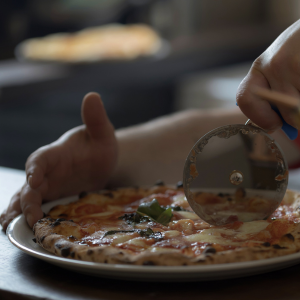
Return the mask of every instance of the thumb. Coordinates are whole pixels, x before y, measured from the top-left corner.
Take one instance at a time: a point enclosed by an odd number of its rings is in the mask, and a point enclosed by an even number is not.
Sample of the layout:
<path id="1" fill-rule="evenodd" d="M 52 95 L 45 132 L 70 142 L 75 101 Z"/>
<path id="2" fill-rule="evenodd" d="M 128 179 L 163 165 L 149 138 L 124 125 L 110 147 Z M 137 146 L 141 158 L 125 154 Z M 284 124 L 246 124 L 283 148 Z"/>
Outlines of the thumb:
<path id="1" fill-rule="evenodd" d="M 109 119 L 107 115 L 102 101 L 100 95 L 94 92 L 86 94 L 83 100 L 81 112 L 83 121 L 87 128 L 88 132 L 93 139 L 100 139 L 107 138 L 111 137 L 114 133 L 114 128 Z"/>

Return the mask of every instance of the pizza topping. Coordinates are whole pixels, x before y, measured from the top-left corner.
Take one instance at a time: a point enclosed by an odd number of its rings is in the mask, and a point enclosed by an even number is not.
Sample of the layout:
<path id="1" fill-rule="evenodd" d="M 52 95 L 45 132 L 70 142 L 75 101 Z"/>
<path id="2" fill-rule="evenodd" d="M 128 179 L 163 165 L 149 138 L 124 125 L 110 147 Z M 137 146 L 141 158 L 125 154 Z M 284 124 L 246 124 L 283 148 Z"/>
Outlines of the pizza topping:
<path id="1" fill-rule="evenodd" d="M 59 209 L 53 209 L 49 214 L 52 218 L 44 219 L 37 224 L 43 226 L 48 224 L 51 229 L 51 234 L 65 235 L 65 241 L 83 249 L 87 247 L 95 250 L 88 253 L 90 257 L 99 252 L 94 247 L 101 249 L 107 247 L 118 249 L 123 253 L 130 253 L 130 255 L 136 255 L 145 251 L 149 253 L 160 253 L 170 252 L 179 253 L 187 257 L 208 256 L 216 253 L 239 248 L 261 246 L 276 249 L 284 249 L 297 240 L 291 233 L 297 217 L 292 206 L 294 202 L 289 203 L 285 201 L 269 219 L 249 222 L 238 221 L 233 219 L 232 223 L 221 226 L 212 226 L 200 219 L 191 209 L 182 191 L 174 190 L 162 186 L 149 190 L 142 195 L 141 189 L 126 191 L 122 195 L 120 191 L 112 192 L 113 197 L 104 193 L 89 195 L 68 206 L 59 206 Z M 213 195 L 206 193 L 198 194 L 198 199 L 206 203 L 208 198 L 214 202 L 213 206 L 220 205 L 225 201 L 227 206 L 228 194 Z M 57 253 L 65 257 L 74 257 L 75 253 L 63 243 L 57 243 L 60 248 Z M 244 191 L 239 190 L 232 201 L 245 197 Z M 261 200 L 248 202 L 255 207 L 261 207 Z M 39 235 L 38 242 L 43 243 L 44 235 Z M 74 219 L 73 223 L 66 221 L 70 218 Z M 65 215 L 57 219 L 58 213 Z"/>
<path id="2" fill-rule="evenodd" d="M 172 213 L 172 209 L 171 208 L 167 208 L 167 209 L 159 205 L 158 200 L 154 199 L 149 203 L 143 203 L 138 207 L 137 212 L 140 213 L 144 214 L 148 216 L 157 222 L 166 225 L 169 223 L 173 215 Z"/>
<path id="3" fill-rule="evenodd" d="M 293 235 L 289 233 L 284 236 L 293 241 L 295 240 L 295 239 Z"/>
<path id="4" fill-rule="evenodd" d="M 215 254 L 217 252 L 215 248 L 213 247 L 207 247 L 204 251 L 203 253 L 206 254 Z"/>

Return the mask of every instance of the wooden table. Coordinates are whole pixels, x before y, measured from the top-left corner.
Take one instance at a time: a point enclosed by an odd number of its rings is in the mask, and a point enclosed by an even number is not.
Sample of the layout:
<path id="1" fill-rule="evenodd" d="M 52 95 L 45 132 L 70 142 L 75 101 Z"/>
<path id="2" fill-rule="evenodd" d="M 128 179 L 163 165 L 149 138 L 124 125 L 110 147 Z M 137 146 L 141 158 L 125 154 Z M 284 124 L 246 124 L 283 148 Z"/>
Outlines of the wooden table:
<path id="1" fill-rule="evenodd" d="M 187 283 L 163 283 L 124 281 L 101 278 L 78 274 L 47 263 L 24 253 L 11 244 L 2 230 L 0 236 L 0 300 L 36 299 L 61 299 L 65 300 L 72 299 L 112 299 L 116 300 L 125 299 L 131 300 L 142 299 L 168 300 L 185 299 L 199 299 L 203 300 L 216 299 L 228 300 L 241 299 L 245 300 L 252 299 L 270 299 L 275 300 L 300 299 L 300 265 L 269 273 L 242 278 L 218 281 Z M 1 196 L 0 207 L 1 211 L 6 207 L 12 194 L 23 182 L 25 178 L 24 172 L 0 167 L 0 192 Z M 291 182 L 296 185 L 299 172 L 291 175 Z"/>

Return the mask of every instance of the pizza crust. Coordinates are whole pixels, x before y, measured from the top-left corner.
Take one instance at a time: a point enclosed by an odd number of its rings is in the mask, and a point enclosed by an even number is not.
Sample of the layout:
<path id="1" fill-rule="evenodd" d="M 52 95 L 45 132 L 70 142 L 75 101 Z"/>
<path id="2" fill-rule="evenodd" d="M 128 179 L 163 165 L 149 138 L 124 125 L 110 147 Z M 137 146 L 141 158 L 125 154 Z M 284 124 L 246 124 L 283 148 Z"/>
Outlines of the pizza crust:
<path id="1" fill-rule="evenodd" d="M 202 254 L 196 257 L 183 254 L 178 250 L 174 249 L 148 249 L 140 253 L 135 253 L 129 250 L 116 248 L 112 246 L 102 246 L 90 247 L 85 244 L 82 245 L 75 242 L 81 237 L 80 230 L 80 226 L 74 222 L 62 219 L 45 218 L 40 220 L 35 224 L 33 229 L 36 237 L 36 242 L 48 251 L 57 255 L 68 258 L 85 261 L 114 264 L 150 265 L 163 266 L 196 265 L 203 265 L 241 262 L 257 260 L 281 256 L 297 252 L 300 250 L 300 223 L 293 224 L 289 231 L 279 240 L 278 244 L 272 245 L 265 243 L 259 246 L 240 248 L 218 252 L 209 250 Z M 126 190 L 127 195 L 140 194 L 146 196 L 156 192 L 163 192 L 168 188 L 164 187 L 156 187 L 153 189 L 140 189 L 136 188 L 114 191 L 113 198 L 119 199 Z M 298 203 L 300 198 L 298 193 L 289 191 L 284 199 L 285 203 Z"/>

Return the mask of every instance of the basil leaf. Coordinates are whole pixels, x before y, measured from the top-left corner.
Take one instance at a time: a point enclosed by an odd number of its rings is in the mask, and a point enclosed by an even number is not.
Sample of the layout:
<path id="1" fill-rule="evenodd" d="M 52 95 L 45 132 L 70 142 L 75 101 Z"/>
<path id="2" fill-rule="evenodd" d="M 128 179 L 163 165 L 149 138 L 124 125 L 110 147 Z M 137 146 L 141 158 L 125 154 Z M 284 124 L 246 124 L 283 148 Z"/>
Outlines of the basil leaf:
<path id="1" fill-rule="evenodd" d="M 165 211 L 165 209 L 159 205 L 158 201 L 155 199 L 154 199 L 149 203 L 143 203 L 139 206 L 137 211 L 145 214 L 149 216 L 155 220 Z"/>
<path id="2" fill-rule="evenodd" d="M 151 219 L 156 222 L 166 225 L 169 223 L 173 215 L 172 213 L 172 209 L 171 207 L 167 208 L 164 207 L 159 205 L 158 200 L 154 199 L 149 203 L 143 203 L 138 207 L 137 212 L 138 213 L 147 215 Z"/>
<path id="3" fill-rule="evenodd" d="M 163 225 L 167 225 L 170 221 L 173 215 L 172 213 L 172 209 L 170 208 L 166 209 L 157 219 L 157 222 L 163 224 Z"/>

